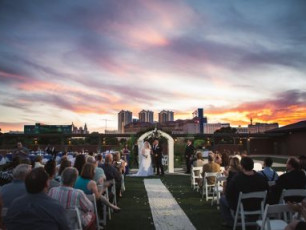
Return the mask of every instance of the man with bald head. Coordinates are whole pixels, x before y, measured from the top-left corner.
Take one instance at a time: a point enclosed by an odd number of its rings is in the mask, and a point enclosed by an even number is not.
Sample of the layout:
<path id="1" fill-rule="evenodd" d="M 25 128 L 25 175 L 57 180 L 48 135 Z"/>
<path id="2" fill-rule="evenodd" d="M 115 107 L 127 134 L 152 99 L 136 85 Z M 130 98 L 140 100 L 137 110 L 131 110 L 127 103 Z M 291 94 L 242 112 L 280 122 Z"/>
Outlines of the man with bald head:
<path id="1" fill-rule="evenodd" d="M 107 154 L 105 158 L 105 162 L 102 166 L 102 168 L 104 171 L 106 178 L 107 181 L 111 181 L 114 179 L 115 179 L 116 185 L 116 189 L 117 197 L 119 197 L 119 195 L 121 187 L 121 181 L 122 179 L 118 171 L 113 165 L 113 156 L 110 152 L 109 154 Z"/>

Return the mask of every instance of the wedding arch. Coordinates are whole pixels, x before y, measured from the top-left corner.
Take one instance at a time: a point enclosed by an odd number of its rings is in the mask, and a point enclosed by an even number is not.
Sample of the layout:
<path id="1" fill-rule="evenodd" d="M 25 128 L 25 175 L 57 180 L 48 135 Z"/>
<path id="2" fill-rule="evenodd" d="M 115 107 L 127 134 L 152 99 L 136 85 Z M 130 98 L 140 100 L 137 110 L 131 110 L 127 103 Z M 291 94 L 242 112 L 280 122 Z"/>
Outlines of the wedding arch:
<path id="1" fill-rule="evenodd" d="M 151 130 L 143 134 L 139 137 L 137 142 L 138 146 L 142 146 L 144 141 L 147 137 L 156 137 L 161 136 L 166 138 L 168 143 L 168 172 L 170 173 L 174 173 L 174 139 L 168 134 L 167 133 L 160 130 L 154 129 L 155 130 Z M 140 157 L 140 152 L 139 154 Z M 139 150 L 140 151 L 140 147 Z"/>

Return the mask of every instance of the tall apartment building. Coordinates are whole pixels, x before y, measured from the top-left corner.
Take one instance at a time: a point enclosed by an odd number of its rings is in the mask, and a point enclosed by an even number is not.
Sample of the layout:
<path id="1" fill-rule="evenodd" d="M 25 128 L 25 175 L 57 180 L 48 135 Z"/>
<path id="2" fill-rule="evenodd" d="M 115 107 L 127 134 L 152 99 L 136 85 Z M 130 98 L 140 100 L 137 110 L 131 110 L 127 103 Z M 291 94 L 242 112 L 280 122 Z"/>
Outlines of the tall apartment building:
<path id="1" fill-rule="evenodd" d="M 120 133 L 124 133 L 124 126 L 132 122 L 132 112 L 128 111 L 121 110 L 118 114 L 118 132 Z"/>
<path id="2" fill-rule="evenodd" d="M 145 110 L 141 110 L 143 111 L 139 112 L 139 122 L 146 122 L 153 123 L 154 115 L 153 111 Z"/>
<path id="3" fill-rule="evenodd" d="M 170 121 L 174 121 L 174 112 L 170 111 L 162 110 L 158 115 L 158 119 L 159 123 L 164 123 Z"/>

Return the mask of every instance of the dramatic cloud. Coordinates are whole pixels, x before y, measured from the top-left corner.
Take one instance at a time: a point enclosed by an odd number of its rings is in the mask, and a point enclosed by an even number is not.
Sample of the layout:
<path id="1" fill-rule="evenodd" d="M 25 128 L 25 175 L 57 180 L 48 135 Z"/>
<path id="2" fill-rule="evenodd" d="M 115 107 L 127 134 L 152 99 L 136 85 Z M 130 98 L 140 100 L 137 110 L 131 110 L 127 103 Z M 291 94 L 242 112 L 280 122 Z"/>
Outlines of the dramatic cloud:
<path id="1" fill-rule="evenodd" d="M 210 122 L 227 122 L 244 125 L 248 123 L 250 118 L 259 122 L 278 122 L 283 125 L 305 119 L 306 58 L 306 2 L 302 0 L 268 2 L 263 0 L 255 1 L 168 1 L 116 0 L 62 1 L 32 0 L 18 2 L 3 0 L 0 4 L 0 126 L 5 131 L 11 129 L 22 129 L 22 124 L 39 122 L 67 124 L 73 122 L 80 126 L 86 122 L 91 130 L 102 131 L 105 117 L 111 120 L 109 128 L 116 129 L 116 113 L 122 109 L 129 109 L 136 116 L 141 109 L 150 109 L 157 112 L 163 109 L 175 110 L 176 118 L 190 118 L 192 111 L 199 107 L 203 107 Z"/>

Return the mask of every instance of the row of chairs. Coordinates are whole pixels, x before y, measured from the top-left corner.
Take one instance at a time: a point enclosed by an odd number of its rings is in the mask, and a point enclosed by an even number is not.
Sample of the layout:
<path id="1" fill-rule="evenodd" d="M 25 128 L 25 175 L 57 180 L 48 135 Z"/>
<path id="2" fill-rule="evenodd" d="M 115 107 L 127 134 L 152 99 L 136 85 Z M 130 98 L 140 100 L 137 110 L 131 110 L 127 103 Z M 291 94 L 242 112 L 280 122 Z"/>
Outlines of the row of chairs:
<path id="1" fill-rule="evenodd" d="M 232 211 L 232 215 L 234 216 L 234 225 L 233 229 L 236 230 L 237 226 L 241 226 L 242 230 L 245 230 L 247 225 L 257 225 L 262 230 L 273 230 L 284 229 L 287 225 L 293 218 L 295 212 L 291 210 L 289 205 L 285 203 L 286 198 L 294 196 L 297 197 L 306 198 L 306 189 L 291 189 L 289 190 L 283 190 L 279 204 L 273 205 L 267 205 L 265 206 L 267 194 L 267 191 L 256 192 L 248 193 L 244 193 L 240 192 L 237 205 L 236 212 Z M 260 199 L 260 209 L 256 210 L 248 211 L 244 209 L 243 200 L 247 199 Z M 260 218 L 254 222 L 247 222 L 246 216 L 252 216 L 256 215 Z M 301 217 L 297 216 L 298 220 Z"/>
<path id="2" fill-rule="evenodd" d="M 214 203 L 216 200 L 217 205 L 219 205 L 219 200 L 221 195 L 223 191 L 223 184 L 225 180 L 226 182 L 226 178 L 222 173 L 222 169 L 221 172 L 209 173 L 205 173 L 204 177 L 202 177 L 203 168 L 201 167 L 192 167 L 191 174 L 191 189 L 199 191 L 200 187 L 197 181 L 201 180 L 203 185 L 201 193 L 202 195 L 202 200 L 205 195 L 205 197 L 206 201 L 211 200 L 211 203 L 212 207 Z M 207 183 L 209 176 L 211 179 L 211 177 L 215 178 L 215 183 L 213 184 L 209 184 Z M 275 183 L 275 181 L 269 181 L 269 186 L 273 186 Z M 260 165 L 258 165 L 257 170 L 261 169 L 261 163 L 256 163 Z M 280 175 L 284 172 L 276 172 Z"/>
<path id="3" fill-rule="evenodd" d="M 221 194 L 223 190 L 223 183 L 226 179 L 226 178 L 221 172 L 211 173 L 205 173 L 204 177 L 202 177 L 203 168 L 201 167 L 192 167 L 191 174 L 191 189 L 199 191 L 200 189 L 200 185 L 199 187 L 198 181 L 201 180 L 203 185 L 201 193 L 202 195 L 202 200 L 205 194 L 206 201 L 211 200 L 211 204 L 213 205 L 215 199 L 216 200 L 218 205 L 219 203 L 219 199 Z M 216 178 L 215 179 L 215 184 L 210 184 L 207 182 L 209 177 L 210 178 L 212 177 Z"/>

